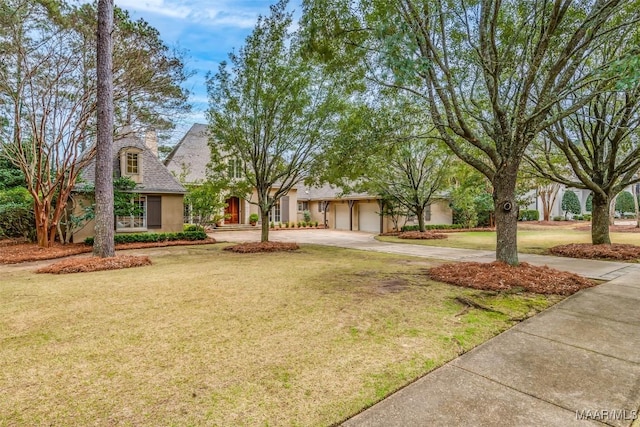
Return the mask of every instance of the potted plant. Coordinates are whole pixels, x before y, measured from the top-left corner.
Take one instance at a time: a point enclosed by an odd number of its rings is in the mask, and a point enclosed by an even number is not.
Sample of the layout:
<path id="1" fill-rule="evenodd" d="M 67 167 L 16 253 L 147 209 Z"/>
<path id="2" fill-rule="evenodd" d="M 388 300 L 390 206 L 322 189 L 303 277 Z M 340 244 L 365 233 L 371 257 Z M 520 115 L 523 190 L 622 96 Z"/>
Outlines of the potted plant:
<path id="1" fill-rule="evenodd" d="M 259 219 L 259 217 L 257 213 L 251 213 L 249 217 L 249 223 L 253 226 L 255 226 L 257 223 Z"/>

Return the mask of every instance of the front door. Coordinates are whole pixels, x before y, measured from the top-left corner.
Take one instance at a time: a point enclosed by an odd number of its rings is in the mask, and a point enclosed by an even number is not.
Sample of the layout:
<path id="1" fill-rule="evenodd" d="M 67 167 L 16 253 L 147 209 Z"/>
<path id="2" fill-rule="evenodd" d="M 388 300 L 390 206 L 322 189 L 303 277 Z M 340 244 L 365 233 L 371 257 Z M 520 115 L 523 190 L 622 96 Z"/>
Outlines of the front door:
<path id="1" fill-rule="evenodd" d="M 225 209 L 225 223 L 230 224 L 239 224 L 240 202 L 239 198 L 235 197 L 231 197 L 224 202 L 228 205 Z"/>

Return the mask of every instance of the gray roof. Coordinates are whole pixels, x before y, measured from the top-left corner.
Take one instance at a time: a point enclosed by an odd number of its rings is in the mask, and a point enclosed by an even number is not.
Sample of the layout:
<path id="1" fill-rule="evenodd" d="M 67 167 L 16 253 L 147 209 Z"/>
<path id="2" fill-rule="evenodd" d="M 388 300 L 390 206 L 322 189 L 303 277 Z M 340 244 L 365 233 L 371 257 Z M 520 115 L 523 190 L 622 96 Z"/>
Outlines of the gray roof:
<path id="1" fill-rule="evenodd" d="M 165 164 L 169 171 L 180 177 L 185 172 L 185 182 L 193 182 L 204 181 L 206 178 L 206 170 L 211 158 L 208 142 L 208 138 L 207 125 L 201 124 L 194 124 L 166 158 Z"/>
<path id="2" fill-rule="evenodd" d="M 142 150 L 142 183 L 136 186 L 135 191 L 143 193 L 186 193 L 186 189 L 182 186 L 176 178 L 148 148 L 137 136 L 128 136 L 127 137 L 114 140 L 113 153 L 113 163 L 114 175 L 118 177 L 121 176 L 120 170 L 119 153 L 124 147 L 134 147 Z M 95 183 L 95 158 L 82 171 L 81 178 L 86 182 Z"/>

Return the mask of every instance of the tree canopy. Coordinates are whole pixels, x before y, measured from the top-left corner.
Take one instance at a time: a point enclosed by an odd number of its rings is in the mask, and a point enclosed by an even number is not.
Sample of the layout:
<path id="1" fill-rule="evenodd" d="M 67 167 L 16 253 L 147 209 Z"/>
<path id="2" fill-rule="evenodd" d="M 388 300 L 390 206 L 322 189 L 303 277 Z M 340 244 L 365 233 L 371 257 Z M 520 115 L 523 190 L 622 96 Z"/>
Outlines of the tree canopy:
<path id="1" fill-rule="evenodd" d="M 208 76 L 207 80 L 210 103 L 210 126 L 212 159 L 222 174 L 228 173 L 227 166 L 231 161 L 240 173 L 232 178 L 245 183 L 243 196 L 259 206 L 262 219 L 262 241 L 268 241 L 269 212 L 292 187 L 307 177 L 316 156 L 336 134 L 337 113 L 341 107 L 340 86 L 324 76 L 321 69 L 311 61 L 301 60 L 299 37 L 290 31 L 293 15 L 286 10 L 287 1 L 281 1 L 271 7 L 270 16 L 260 16 L 254 29 L 238 52 L 229 54 L 230 69 L 228 63 L 222 63 L 217 73 Z M 251 188 L 256 190 L 257 200 L 251 200 Z"/>
<path id="2" fill-rule="evenodd" d="M 605 73 L 608 67 L 589 68 L 590 60 L 604 41 L 613 39 L 622 44 L 628 43 L 627 32 L 637 24 L 639 10 L 637 2 L 591 0 L 578 3 L 570 0 L 546 1 L 542 0 L 518 1 L 439 2 L 428 0 L 389 0 L 383 1 L 305 0 L 303 21 L 308 50 L 317 53 L 335 69 L 352 70 L 353 79 L 366 78 L 368 82 L 414 94 L 431 116 L 441 138 L 456 155 L 486 176 L 492 182 L 497 230 L 497 259 L 512 264 L 518 263 L 516 239 L 517 217 L 515 190 L 517 175 L 525 150 L 539 133 L 588 102 L 590 98 L 608 86 L 615 77 Z M 591 92 L 581 97 L 572 96 L 575 90 L 588 82 L 597 82 Z"/>

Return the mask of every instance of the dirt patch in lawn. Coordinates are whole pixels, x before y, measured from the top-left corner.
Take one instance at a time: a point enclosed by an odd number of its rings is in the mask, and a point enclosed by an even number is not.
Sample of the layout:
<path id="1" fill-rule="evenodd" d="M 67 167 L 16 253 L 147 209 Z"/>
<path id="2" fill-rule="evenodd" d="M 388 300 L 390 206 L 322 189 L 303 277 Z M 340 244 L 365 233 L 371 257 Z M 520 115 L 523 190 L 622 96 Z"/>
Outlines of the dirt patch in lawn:
<path id="1" fill-rule="evenodd" d="M 640 259 L 640 246 L 629 244 L 609 244 L 595 245 L 587 243 L 573 244 L 561 245 L 550 248 L 549 251 L 555 255 L 575 258 L 594 259 L 625 260 L 636 260 Z"/>
<path id="2" fill-rule="evenodd" d="M 226 247 L 223 250 L 238 253 L 250 253 L 271 252 L 294 251 L 299 249 L 298 243 L 274 242 L 250 242 L 246 243 L 242 243 Z"/>
<path id="3" fill-rule="evenodd" d="M 423 232 L 415 231 L 405 232 L 398 235 L 398 238 L 402 239 L 423 240 L 429 240 L 446 239 L 447 235 L 439 233 L 436 233 L 428 231 Z"/>
<path id="4" fill-rule="evenodd" d="M 0 245 L 0 264 L 11 264 L 61 258 L 69 256 L 92 252 L 92 247 L 83 243 L 62 245 L 56 242 L 51 248 L 42 248 L 33 243 L 28 243 L 7 241 L 3 241 Z M 188 245 L 212 244 L 216 243 L 215 239 L 209 239 L 194 241 L 183 240 L 159 242 L 129 243 L 116 245 L 116 250 L 140 249 L 145 248 Z"/>
<path id="5" fill-rule="evenodd" d="M 454 285 L 484 290 L 501 291 L 522 290 L 542 294 L 570 295 L 584 288 L 588 288 L 596 285 L 596 283 L 573 273 L 563 272 L 544 266 L 540 267 L 531 265 L 527 263 L 521 263 L 517 266 L 511 266 L 501 262 L 485 263 L 466 262 L 462 263 L 449 263 L 427 270 L 429 275 L 432 279 Z"/>
<path id="6" fill-rule="evenodd" d="M 117 256 L 106 258 L 90 257 L 72 258 L 63 260 L 45 267 L 37 269 L 35 273 L 67 274 L 71 273 L 88 272 L 107 270 L 113 270 L 150 265 L 152 264 L 148 256 Z"/>

